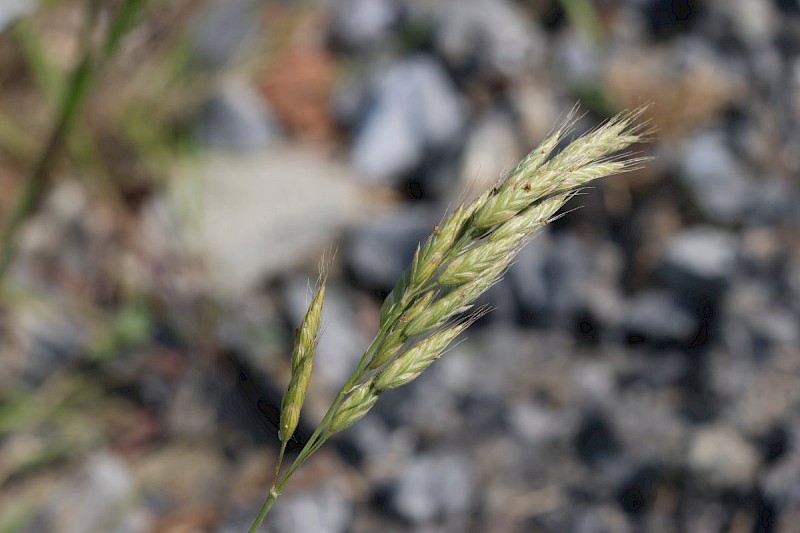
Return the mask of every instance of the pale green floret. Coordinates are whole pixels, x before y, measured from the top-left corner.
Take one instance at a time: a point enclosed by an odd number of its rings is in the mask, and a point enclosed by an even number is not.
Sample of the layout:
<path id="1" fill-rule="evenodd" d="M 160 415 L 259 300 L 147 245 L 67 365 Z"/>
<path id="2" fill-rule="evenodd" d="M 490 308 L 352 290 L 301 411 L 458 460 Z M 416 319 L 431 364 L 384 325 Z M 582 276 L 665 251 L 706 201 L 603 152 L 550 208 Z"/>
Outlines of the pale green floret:
<path id="1" fill-rule="evenodd" d="M 373 386 L 373 381 L 370 380 L 356 388 L 339 406 L 332 418 L 326 434 L 331 435 L 343 430 L 362 418 L 372 407 L 379 398 Z"/>
<path id="2" fill-rule="evenodd" d="M 458 313 L 463 313 L 469 310 L 476 299 L 491 286 L 498 281 L 507 267 L 515 256 L 515 252 L 510 252 L 500 258 L 479 278 L 455 288 L 437 300 L 423 313 L 407 324 L 404 332 L 409 337 L 420 335 L 441 325 Z"/>
<path id="3" fill-rule="evenodd" d="M 486 203 L 476 215 L 474 224 L 477 228 L 486 229 L 510 219 L 541 196 L 530 188 L 529 183 L 536 173 L 540 171 L 559 142 L 563 139 L 566 129 L 561 128 L 543 141 L 541 145 L 534 150 L 524 159 L 517 166 L 500 185 L 497 191 Z"/>
<path id="4" fill-rule="evenodd" d="M 401 317 L 399 321 L 402 323 L 406 323 L 418 316 L 428 308 L 431 303 L 439 294 L 437 290 L 429 290 L 420 297 L 417 300 Z"/>
<path id="5" fill-rule="evenodd" d="M 518 185 L 514 187 L 504 187 L 499 190 L 497 194 L 491 197 L 476 215 L 474 221 L 475 228 L 481 230 L 487 230 L 496 225 L 511 219 L 518 213 L 537 200 L 541 196 L 522 185 Z"/>
<path id="6" fill-rule="evenodd" d="M 421 374 L 434 360 L 438 359 L 450 343 L 472 323 L 467 321 L 439 331 L 414 345 L 395 359 L 383 370 L 375 376 L 373 386 L 378 393 L 401 386 L 413 380 Z"/>
<path id="7" fill-rule="evenodd" d="M 621 172 L 626 170 L 627 163 L 620 161 L 606 161 L 592 164 L 567 173 L 557 190 L 571 189 L 582 186 L 590 181 Z"/>
<path id="8" fill-rule="evenodd" d="M 515 217 L 498 226 L 488 237 L 489 242 L 495 242 L 516 237 L 526 237 L 533 234 L 547 224 L 561 207 L 573 196 L 573 193 L 565 193 L 536 203 L 525 211 L 521 212 Z"/>
<path id="9" fill-rule="evenodd" d="M 438 270 L 456 242 L 463 236 L 469 225 L 469 219 L 474 213 L 485 201 L 488 195 L 484 195 L 468 206 L 461 206 L 445 220 L 441 227 L 434 228 L 433 234 L 429 236 L 422 248 L 414 278 L 415 284 L 422 286 L 429 281 Z"/>
<path id="10" fill-rule="evenodd" d="M 374 370 L 381 367 L 390 360 L 398 353 L 405 343 L 407 337 L 403 327 L 397 326 L 392 332 L 380 345 L 378 349 L 371 359 L 367 369 Z"/>
<path id="11" fill-rule="evenodd" d="M 445 267 L 437 281 L 441 285 L 461 285 L 479 278 L 487 271 L 510 252 L 514 252 L 526 235 L 522 234 L 516 234 L 497 240 L 488 240 L 457 257 Z"/>

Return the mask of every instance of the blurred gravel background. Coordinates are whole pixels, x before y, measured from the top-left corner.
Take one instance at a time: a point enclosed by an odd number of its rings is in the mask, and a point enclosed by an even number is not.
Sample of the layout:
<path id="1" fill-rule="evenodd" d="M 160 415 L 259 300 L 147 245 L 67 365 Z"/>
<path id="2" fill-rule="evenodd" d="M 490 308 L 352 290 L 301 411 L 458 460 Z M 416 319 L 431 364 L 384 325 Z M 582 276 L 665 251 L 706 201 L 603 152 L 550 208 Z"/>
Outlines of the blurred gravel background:
<path id="1" fill-rule="evenodd" d="M 320 345 L 296 451 L 360 356 L 376 328 L 380 302 L 445 209 L 493 184 L 580 101 L 582 132 L 619 110 L 645 105 L 657 135 L 639 150 L 656 158 L 640 171 L 604 180 L 578 198 L 573 210 L 526 247 L 504 280 L 484 298 L 496 310 L 471 329 L 466 339 L 412 385 L 385 395 L 365 419 L 333 440 L 293 479 L 267 520 L 265 531 L 276 533 L 639 532 L 798 532 L 800 522 L 800 0 L 336 0 L 304 3 L 246 0 L 154 0 L 100 80 L 36 209 L 21 228 L 18 255 L 4 282 L 0 312 L 0 532 L 235 533 L 249 528 L 269 485 L 277 449 L 276 410 L 288 378 L 291 332 L 305 311 L 320 255 L 336 249 Z M 77 0 L 31 2 L 0 0 L 0 212 L 5 219 L 49 124 L 66 73 L 76 64 L 83 4 Z"/>

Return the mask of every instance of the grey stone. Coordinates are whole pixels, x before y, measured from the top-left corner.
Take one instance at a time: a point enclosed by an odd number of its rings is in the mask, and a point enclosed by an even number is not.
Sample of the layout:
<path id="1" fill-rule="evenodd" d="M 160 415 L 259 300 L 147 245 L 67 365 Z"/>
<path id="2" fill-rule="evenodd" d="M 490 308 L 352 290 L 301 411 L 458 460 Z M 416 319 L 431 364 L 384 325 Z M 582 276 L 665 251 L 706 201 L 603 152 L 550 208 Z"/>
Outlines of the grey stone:
<path id="1" fill-rule="evenodd" d="M 753 208 L 750 219 L 759 224 L 777 225 L 788 221 L 795 221 L 800 220 L 800 195 L 796 186 L 787 181 L 779 179 L 767 179 L 759 188 L 753 201 Z"/>
<path id="2" fill-rule="evenodd" d="M 451 146 L 458 142 L 464 128 L 466 117 L 465 105 L 443 68 L 429 56 L 417 55 L 397 63 L 377 78 L 368 96 L 371 102 L 357 126 L 351 154 L 353 163 L 358 173 L 371 183 L 393 183 L 404 174 L 417 167 L 430 151 Z"/>
<path id="3" fill-rule="evenodd" d="M 796 506 L 800 507 L 800 453 L 795 451 L 774 465 L 761 476 L 761 486 L 767 496 L 781 506 Z"/>
<path id="4" fill-rule="evenodd" d="M 724 530 L 725 525 L 729 518 L 729 513 L 724 506 L 716 502 L 698 499 L 690 502 L 681 512 L 686 515 L 685 526 L 685 531 L 696 533 Z"/>
<path id="5" fill-rule="evenodd" d="M 472 190 L 481 191 L 491 188 L 500 179 L 513 168 L 522 156 L 513 123 L 508 114 L 497 111 L 490 111 L 480 116 L 470 130 L 466 143 L 462 160 L 461 175 L 461 181 L 465 187 Z"/>
<path id="6" fill-rule="evenodd" d="M 38 519 L 33 521 L 43 527 L 37 531 L 57 530 L 66 533 L 82 533 L 90 531 L 111 531 L 118 522 L 120 509 L 133 494 L 134 485 L 131 473 L 126 463 L 117 456 L 106 453 L 98 453 L 90 458 L 82 467 L 77 474 L 65 480 L 44 510 L 43 521 L 55 527 L 51 528 L 44 526 Z"/>
<path id="7" fill-rule="evenodd" d="M 728 330 L 731 334 L 725 337 L 733 351 L 756 353 L 754 344 L 764 341 L 778 345 L 794 346 L 800 338 L 797 319 L 792 312 L 776 300 L 774 292 L 768 284 L 757 280 L 739 280 L 733 285 L 726 299 L 727 313 L 729 319 Z"/>
<path id="8" fill-rule="evenodd" d="M 263 293 L 249 293 L 234 304 L 226 307 L 219 320 L 216 333 L 218 341 L 225 350 L 239 354 L 250 361 L 255 368 L 265 368 L 264 362 L 270 355 L 282 352 L 285 348 L 281 342 L 280 332 L 284 325 L 273 301 L 262 294 Z"/>
<path id="9" fill-rule="evenodd" d="M 419 208 L 415 208 L 389 215 L 374 218 L 351 233 L 344 248 L 344 260 L 356 283 L 369 288 L 389 291 L 410 263 L 417 247 L 430 233 L 437 220 L 434 216 Z"/>
<path id="10" fill-rule="evenodd" d="M 385 399 L 395 405 L 386 404 L 385 408 L 391 409 L 390 417 L 402 425 L 413 429 L 415 433 L 425 439 L 440 440 L 457 433 L 464 428 L 465 420 L 459 410 L 458 399 L 448 391 L 436 385 L 431 373 L 435 368 L 430 368 L 405 390 Z M 433 404 L 436 408 L 432 409 Z"/>
<path id="11" fill-rule="evenodd" d="M 524 151 L 529 151 L 535 148 L 552 130 L 554 124 L 558 123 L 560 114 L 563 116 L 568 110 L 561 109 L 555 88 L 541 81 L 527 80 L 521 81 L 508 88 L 510 104 L 517 119 L 517 127 L 521 133 Z"/>
<path id="12" fill-rule="evenodd" d="M 688 341 L 697 328 L 697 320 L 676 302 L 667 291 L 659 290 L 648 290 L 637 294 L 628 304 L 627 309 L 628 314 L 625 321 L 626 332 L 630 335 L 640 336 L 643 340 L 657 344 L 664 343 L 680 343 Z"/>
<path id="13" fill-rule="evenodd" d="M 281 138 L 281 128 L 268 105 L 252 87 L 242 82 L 232 82 L 225 85 L 219 94 L 209 101 L 201 115 L 198 127 L 201 141 L 206 147 L 236 151 L 250 151 L 268 148 Z"/>
<path id="14" fill-rule="evenodd" d="M 708 219 L 713 222 L 730 223 L 740 220 L 750 209 L 756 191 L 753 181 L 741 163 L 726 145 L 724 134 L 719 131 L 707 131 L 687 140 L 680 154 L 680 166 L 681 178 L 691 193 L 694 200 Z"/>
<path id="15" fill-rule="evenodd" d="M 568 530 L 576 533 L 624 533 L 636 531 L 624 513 L 612 507 L 604 507 L 596 506 L 573 513 L 573 522 Z"/>
<path id="16" fill-rule="evenodd" d="M 440 5 L 434 15 L 436 25 L 435 44 L 437 50 L 455 69 L 464 69 L 476 64 L 479 72 L 488 76 L 505 78 L 515 76 L 542 59 L 543 39 L 538 28 L 529 17 L 525 17 L 513 3 L 505 0 L 473 0 L 465 1 L 451 0 Z"/>
<path id="17" fill-rule="evenodd" d="M 160 253 L 169 254 L 188 249 L 204 258 L 208 267 L 210 286 L 221 301 L 238 301 L 273 275 L 316 262 L 342 231 L 376 211 L 379 205 L 373 193 L 357 186 L 351 169 L 329 155 L 307 147 L 291 147 L 282 145 L 265 152 L 238 154 L 205 151 L 201 157 L 186 161 L 177 168 L 169 190 L 155 197 L 142 209 L 142 237 Z M 175 229 L 176 220 L 180 224 L 178 240 Z"/>
<path id="18" fill-rule="evenodd" d="M 523 322 L 540 323 L 568 323 L 581 313 L 588 312 L 595 316 L 599 322 L 608 327 L 616 327 L 624 316 L 624 308 L 618 285 L 619 273 L 622 265 L 619 252 L 613 244 L 587 242 L 576 235 L 565 233 L 552 237 L 543 232 L 523 249 L 507 275 L 518 303 L 520 318 Z"/>
<path id="19" fill-rule="evenodd" d="M 414 433 L 411 428 L 403 427 L 392 432 L 377 412 L 366 417 L 347 429 L 346 437 L 365 459 L 382 465 L 386 460 L 397 461 L 403 461 L 412 456 L 414 443 L 413 439 Z M 364 473 L 369 477 L 369 471 Z"/>
<path id="20" fill-rule="evenodd" d="M 701 482 L 717 489 L 737 489 L 746 491 L 752 488 L 758 472 L 759 464 L 759 457 L 755 448 L 736 431 L 724 426 L 716 426 L 697 430 L 691 442 L 688 453 L 688 465 Z"/>
<path id="21" fill-rule="evenodd" d="M 571 374 L 571 389 L 577 404 L 590 408 L 595 409 L 601 406 L 611 407 L 611 403 L 616 399 L 616 377 L 613 366 L 607 363 L 597 362 L 576 364 Z"/>
<path id="22" fill-rule="evenodd" d="M 625 451 L 624 460 L 630 462 L 636 461 L 645 464 L 662 464 L 682 467 L 686 454 L 687 428 L 684 420 L 674 410 L 674 406 L 664 401 L 663 397 L 648 390 L 640 390 L 633 394 L 629 388 L 616 397 L 609 412 L 613 418 L 613 423 Z M 641 357 L 638 353 L 635 357 Z"/>
<path id="23" fill-rule="evenodd" d="M 569 427 L 562 418 L 561 414 L 541 407 L 533 403 L 528 402 L 517 404 L 510 408 L 509 415 L 509 420 L 514 435 L 524 443 L 533 446 L 551 445 L 565 437 Z"/>
<path id="24" fill-rule="evenodd" d="M 665 276 L 675 290 L 682 291 L 688 289 L 725 287 L 735 270 L 739 244 L 737 238 L 729 233 L 709 227 L 700 226 L 692 228 L 680 233 L 671 239 L 668 243 L 663 267 Z"/>
<path id="25" fill-rule="evenodd" d="M 406 469 L 399 480 L 392 498 L 392 504 L 395 510 L 401 517 L 415 524 L 424 524 L 435 520 L 457 517 L 471 510 L 475 495 L 474 474 L 470 465 L 464 458 L 453 456 L 425 456 L 417 460 Z"/>
<path id="26" fill-rule="evenodd" d="M 350 49 L 361 51 L 366 51 L 382 42 L 388 35 L 392 27 L 397 21 L 399 13 L 398 5 L 392 0 L 334 0 L 331 4 L 329 12 L 332 37 L 339 43 Z"/>
<path id="27" fill-rule="evenodd" d="M 765 2 L 761 0 L 732 0 L 727 2 L 717 3 L 711 3 L 717 12 L 711 16 L 727 15 L 726 19 L 731 22 L 732 26 L 744 41 L 754 46 L 760 46 L 768 43 L 773 38 L 776 28 L 780 21 L 776 14 L 773 2 Z"/>

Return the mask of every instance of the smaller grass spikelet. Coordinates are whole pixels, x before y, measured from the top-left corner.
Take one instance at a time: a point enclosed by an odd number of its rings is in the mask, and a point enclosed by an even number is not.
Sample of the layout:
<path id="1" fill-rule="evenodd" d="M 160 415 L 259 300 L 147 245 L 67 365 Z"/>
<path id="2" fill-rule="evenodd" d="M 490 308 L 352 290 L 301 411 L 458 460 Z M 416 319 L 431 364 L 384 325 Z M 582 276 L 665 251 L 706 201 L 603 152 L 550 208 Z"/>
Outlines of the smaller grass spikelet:
<path id="1" fill-rule="evenodd" d="M 281 403 L 279 434 L 281 442 L 286 443 L 293 435 L 297 427 L 311 373 L 318 340 L 325 292 L 326 277 L 323 273 L 319 278 L 318 286 L 301 324 L 295 331 L 295 342 L 291 359 L 291 378 Z"/>

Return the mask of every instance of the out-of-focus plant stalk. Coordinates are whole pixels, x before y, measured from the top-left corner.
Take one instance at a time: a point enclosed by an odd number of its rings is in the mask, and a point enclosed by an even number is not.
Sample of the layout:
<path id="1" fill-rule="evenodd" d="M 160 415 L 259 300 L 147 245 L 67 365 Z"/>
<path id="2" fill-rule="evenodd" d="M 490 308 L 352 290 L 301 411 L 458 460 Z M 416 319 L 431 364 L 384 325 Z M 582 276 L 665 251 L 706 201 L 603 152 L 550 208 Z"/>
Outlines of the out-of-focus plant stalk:
<path id="1" fill-rule="evenodd" d="M 0 281 L 2 280 L 14 258 L 16 251 L 16 239 L 18 231 L 24 221 L 34 211 L 45 191 L 50 168 L 57 157 L 86 102 L 92 86 L 102 69 L 118 49 L 122 39 L 134 26 L 148 0 L 125 0 L 111 24 L 102 45 L 99 50 L 94 50 L 88 38 L 84 40 L 84 50 L 82 58 L 71 74 L 65 88 L 54 124 L 31 169 L 0 236 Z M 99 1 L 90 0 L 85 35 L 89 33 L 99 8 Z"/>

